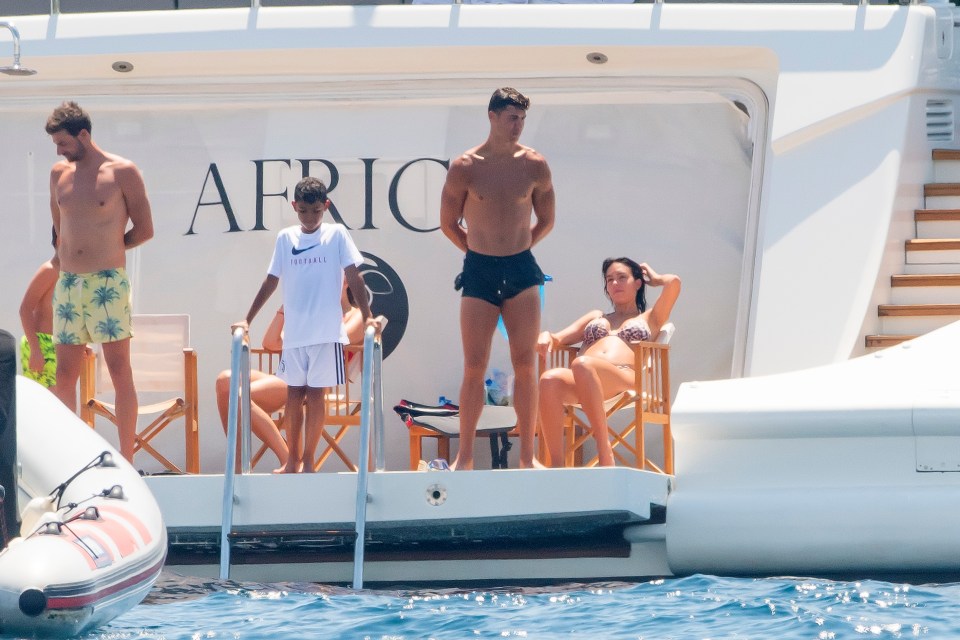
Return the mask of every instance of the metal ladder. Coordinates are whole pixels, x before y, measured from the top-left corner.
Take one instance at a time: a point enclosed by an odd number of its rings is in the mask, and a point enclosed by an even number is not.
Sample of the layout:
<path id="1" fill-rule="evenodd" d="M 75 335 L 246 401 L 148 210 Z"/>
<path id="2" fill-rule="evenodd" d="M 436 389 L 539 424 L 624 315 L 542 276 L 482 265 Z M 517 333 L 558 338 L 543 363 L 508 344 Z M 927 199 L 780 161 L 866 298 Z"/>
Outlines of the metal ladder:
<path id="1" fill-rule="evenodd" d="M 374 327 L 367 327 L 364 334 L 363 351 L 363 369 L 361 389 L 361 419 L 357 479 L 353 589 L 362 589 L 366 520 L 366 508 L 370 498 L 368 491 L 371 436 L 373 437 L 375 471 L 383 471 L 385 466 L 384 427 L 382 400 L 382 343 Z M 241 474 L 248 474 L 251 470 L 250 382 L 249 347 L 244 339 L 244 330 L 239 328 L 233 332 L 231 347 L 231 381 L 229 395 L 226 457 L 224 475 L 220 548 L 220 580 L 230 579 L 230 552 L 229 537 L 232 531 L 236 476 L 235 472 L 238 431 L 237 424 L 240 415 L 241 459 Z"/>

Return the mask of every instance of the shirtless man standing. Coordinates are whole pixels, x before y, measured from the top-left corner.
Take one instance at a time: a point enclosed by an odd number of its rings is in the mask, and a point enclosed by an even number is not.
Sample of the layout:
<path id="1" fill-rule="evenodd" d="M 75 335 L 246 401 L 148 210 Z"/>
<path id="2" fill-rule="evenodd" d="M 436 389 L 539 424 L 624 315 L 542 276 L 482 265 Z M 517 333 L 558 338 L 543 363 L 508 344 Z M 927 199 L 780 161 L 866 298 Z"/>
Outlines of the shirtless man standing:
<path id="1" fill-rule="evenodd" d="M 102 352 L 115 389 L 121 455 L 133 462 L 138 403 L 130 362 L 129 340 L 132 336 L 129 282 L 125 270 L 125 251 L 145 242 L 153 237 L 153 222 L 143 180 L 139 170 L 131 161 L 103 151 L 92 141 L 90 116 L 74 102 L 66 102 L 54 110 L 45 127 L 63 160 L 53 165 L 50 178 L 51 209 L 54 227 L 59 239 L 58 251 L 61 271 L 53 295 L 54 326 L 53 331 L 57 362 L 55 393 L 70 410 L 76 411 L 77 400 L 76 387 L 87 342 L 102 343 Z"/>
<path id="2" fill-rule="evenodd" d="M 530 250 L 554 226 L 555 196 L 547 160 L 534 150 L 518 143 L 530 100 L 509 86 L 494 91 L 488 106 L 489 136 L 483 144 L 469 150 L 451 163 L 442 193 L 440 223 L 443 233 L 466 254 L 462 273 L 457 277 L 457 288 L 462 290 L 460 319 L 465 369 L 460 392 L 460 444 L 452 469 L 472 469 L 475 432 L 484 401 L 484 378 L 498 317 L 502 315 L 507 332 L 515 380 L 513 397 L 520 434 L 520 467 L 533 468 L 537 397 L 535 350 L 540 321 L 538 286 L 545 280 Z"/>

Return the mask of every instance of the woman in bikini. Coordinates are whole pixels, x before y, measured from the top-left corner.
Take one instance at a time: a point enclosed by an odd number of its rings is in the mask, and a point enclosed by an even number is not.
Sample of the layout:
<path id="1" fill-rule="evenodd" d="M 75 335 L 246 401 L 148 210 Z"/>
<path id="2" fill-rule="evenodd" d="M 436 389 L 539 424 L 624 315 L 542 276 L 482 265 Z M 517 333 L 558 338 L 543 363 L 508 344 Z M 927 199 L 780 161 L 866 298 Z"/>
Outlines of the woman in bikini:
<path id="1" fill-rule="evenodd" d="M 635 377 L 633 369 L 634 353 L 628 342 L 654 340 L 661 328 L 668 320 L 681 288 L 680 278 L 672 274 L 658 274 L 648 265 L 622 257 L 605 259 L 602 266 L 605 293 L 613 305 L 613 311 L 606 314 L 599 310 L 589 312 L 558 333 L 542 332 L 538 339 L 537 351 L 542 354 L 560 346 L 581 343 L 580 351 L 569 368 L 550 369 L 541 375 L 539 383 L 539 414 L 552 466 L 562 466 L 564 404 L 580 404 L 591 427 L 601 465 L 612 466 L 614 461 L 603 402 L 632 387 Z M 646 284 L 664 288 L 651 310 L 646 308 L 645 288 Z"/>

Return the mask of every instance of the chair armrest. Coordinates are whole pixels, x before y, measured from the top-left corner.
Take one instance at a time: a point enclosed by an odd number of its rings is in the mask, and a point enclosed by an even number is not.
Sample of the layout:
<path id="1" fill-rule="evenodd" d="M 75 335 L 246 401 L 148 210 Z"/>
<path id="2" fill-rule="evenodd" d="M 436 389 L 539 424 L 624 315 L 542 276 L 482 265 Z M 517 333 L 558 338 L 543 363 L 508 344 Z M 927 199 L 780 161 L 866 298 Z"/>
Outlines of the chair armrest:
<path id="1" fill-rule="evenodd" d="M 260 371 L 270 374 L 275 374 L 276 367 L 275 364 L 275 355 L 278 362 L 281 351 L 276 351 L 264 348 L 250 348 L 251 360 L 251 366 Z"/>
<path id="2" fill-rule="evenodd" d="M 579 352 L 580 345 L 562 345 L 557 348 L 550 351 L 546 354 L 538 354 L 538 364 L 540 373 L 553 368 L 569 368 L 571 363 L 576 357 Z"/>

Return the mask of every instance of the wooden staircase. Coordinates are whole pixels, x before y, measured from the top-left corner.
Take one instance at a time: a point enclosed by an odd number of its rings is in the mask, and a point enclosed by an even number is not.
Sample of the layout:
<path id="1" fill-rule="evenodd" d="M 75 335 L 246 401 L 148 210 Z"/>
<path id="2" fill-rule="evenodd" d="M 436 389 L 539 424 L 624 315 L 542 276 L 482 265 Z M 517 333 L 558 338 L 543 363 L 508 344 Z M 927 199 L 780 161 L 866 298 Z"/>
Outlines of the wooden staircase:
<path id="1" fill-rule="evenodd" d="M 960 319 L 960 150 L 937 149 L 933 153 L 935 182 L 924 186 L 925 209 L 915 210 L 916 238 L 905 242 L 905 273 L 891 276 L 891 303 L 878 306 L 882 334 L 865 336 L 865 347 L 870 348 L 882 348 L 898 344 Z"/>

